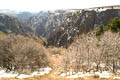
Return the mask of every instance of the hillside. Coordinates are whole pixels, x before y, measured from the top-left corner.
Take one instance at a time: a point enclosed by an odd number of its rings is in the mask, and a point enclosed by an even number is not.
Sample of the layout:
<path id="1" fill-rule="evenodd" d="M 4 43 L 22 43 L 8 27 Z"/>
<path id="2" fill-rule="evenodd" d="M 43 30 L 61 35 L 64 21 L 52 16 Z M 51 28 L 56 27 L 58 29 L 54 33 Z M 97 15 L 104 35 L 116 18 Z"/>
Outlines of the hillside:
<path id="1" fill-rule="evenodd" d="M 1 78 L 1 80 L 44 80 L 67 80 L 119 80 L 120 78 L 119 65 L 120 67 L 119 60 L 119 47 L 120 34 L 118 33 L 114 33 L 114 34 L 110 31 L 106 31 L 103 36 L 102 34 L 99 39 L 96 35 L 95 36 L 94 32 L 89 32 L 91 33 L 81 35 L 70 45 L 68 49 L 60 48 L 49 48 L 48 50 L 50 53 L 47 59 L 49 59 L 52 69 L 49 73 L 42 75 L 33 76 L 29 76 L 27 73 L 25 76 L 25 73 L 21 73 L 21 78 L 20 76 L 15 78 Z M 32 58 L 36 57 L 39 55 L 35 56 L 36 55 L 30 57 L 33 57 L 31 58 L 29 58 L 30 55 L 31 54 L 25 56 L 29 57 L 28 58 L 24 57 L 24 61 L 31 62 Z M 20 62 L 24 64 L 24 69 L 28 72 L 29 72 L 29 68 L 26 67 L 27 63 L 26 65 L 24 62 Z M 17 47 L 15 48 L 20 51 L 16 54 L 19 54 L 20 52 L 22 48 L 19 50 L 19 46 L 16 46 L 20 43 L 16 43 L 18 44 L 13 44 Z M 24 46 L 26 42 L 29 43 L 28 46 L 34 43 L 33 40 L 31 44 L 31 40 L 29 40 L 29 42 L 26 40 L 24 44 Z M 38 48 L 34 46 L 29 46 L 29 47 L 33 47 L 37 48 L 35 50 L 41 51 L 40 45 L 39 44 L 39 48 Z M 36 63 L 30 63 L 32 64 L 37 65 Z M 35 67 L 32 69 L 36 69 L 36 66 L 32 66 Z M 22 38 L 18 40 L 22 40 L 25 41 Z M 45 52 L 47 51 L 44 49 L 45 51 L 43 51 L 41 52 Z M 19 59 L 15 59 L 18 61 L 19 61 Z M 18 65 L 21 65 L 17 63 L 15 63 Z M 35 43 L 37 46 L 38 44 Z M 44 59 L 39 58 L 42 60 Z M 18 35 L 17 39 L 19 37 Z M 25 48 L 26 50 L 27 48 L 27 47 Z M 23 52 L 27 50 L 22 51 Z M 20 46 L 22 46 L 21 44 Z M 35 52 L 34 54 L 36 54 Z M 15 56 L 17 57 L 17 55 Z M 12 63 L 14 63 L 13 61 Z M 10 74 L 9 72 L 8 74 Z M 119 44 L 116 44 L 117 43 Z M 20 59 L 21 61 L 21 58 Z M 27 70 L 28 68 L 28 71 Z"/>
<path id="2" fill-rule="evenodd" d="M 73 9 L 65 10 L 45 11 L 41 11 L 37 14 L 33 14 L 28 12 L 24 12 L 13 15 L 11 14 L 0 14 L 0 80 L 62 80 L 116 80 L 120 80 L 120 6 L 108 6 L 106 7 L 98 7 L 86 9 Z"/>
<path id="3" fill-rule="evenodd" d="M 38 14 L 32 17 L 28 20 L 28 26 L 32 28 L 32 29 L 36 35 L 41 36 L 47 39 L 48 45 L 49 47 L 50 45 L 54 46 L 61 47 L 59 46 L 67 47 L 74 41 L 74 37 L 79 35 L 83 33 L 86 33 L 92 30 L 99 25 L 102 24 L 106 25 L 112 18 L 116 17 L 120 17 L 120 13 L 119 9 L 115 8 L 116 9 L 112 9 L 112 7 L 108 8 L 100 7 L 102 8 L 96 8 L 79 10 L 60 10 L 44 12 L 42 11 Z"/>
<path id="4" fill-rule="evenodd" d="M 27 36 L 31 36 L 33 33 L 31 29 L 27 27 L 24 27 L 26 26 L 19 21 L 18 20 L 18 19 L 8 15 L 4 14 L 0 14 L 0 31 L 4 32 L 4 33 L 8 34 L 12 33 L 19 34 Z"/>

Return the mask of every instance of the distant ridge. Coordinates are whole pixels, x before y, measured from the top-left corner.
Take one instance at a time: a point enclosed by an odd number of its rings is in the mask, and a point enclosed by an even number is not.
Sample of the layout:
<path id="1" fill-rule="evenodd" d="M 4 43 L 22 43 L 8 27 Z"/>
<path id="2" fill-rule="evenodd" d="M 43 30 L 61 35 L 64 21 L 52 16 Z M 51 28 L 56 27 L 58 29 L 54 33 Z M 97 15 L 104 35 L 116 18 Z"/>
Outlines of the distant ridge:
<path id="1" fill-rule="evenodd" d="M 86 8 L 84 9 L 96 9 L 105 8 L 116 9 L 120 9 L 120 5 L 113 5 L 109 6 L 104 6 L 98 7 Z"/>

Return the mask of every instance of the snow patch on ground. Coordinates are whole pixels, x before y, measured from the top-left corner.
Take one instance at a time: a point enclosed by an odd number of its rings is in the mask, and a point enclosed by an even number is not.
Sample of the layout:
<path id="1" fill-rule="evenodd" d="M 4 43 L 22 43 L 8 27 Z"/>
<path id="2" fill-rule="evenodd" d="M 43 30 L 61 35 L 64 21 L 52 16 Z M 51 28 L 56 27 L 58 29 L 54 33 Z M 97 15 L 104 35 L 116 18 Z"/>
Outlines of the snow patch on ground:
<path id="1" fill-rule="evenodd" d="M 10 77 L 14 77 L 18 75 L 18 74 L 13 73 L 13 72 L 8 73 L 7 74 L 5 70 L 1 70 L 0 73 L 0 78 L 2 78 L 6 77 L 6 78 Z"/>
<path id="2" fill-rule="evenodd" d="M 91 73 L 87 73 L 79 72 L 75 74 L 70 73 L 72 72 L 62 73 L 60 76 L 68 78 L 81 78 L 90 76 L 94 76 L 98 75 L 99 78 L 107 78 L 120 79 L 120 77 L 116 76 L 113 76 L 114 74 L 107 71 L 103 71 L 102 73 L 100 72 Z M 69 73 L 69 74 L 68 75 L 68 73 Z"/>
<path id="3" fill-rule="evenodd" d="M 30 75 L 22 74 L 16 77 L 16 78 L 20 79 L 24 78 L 33 77 Z"/>
<path id="4" fill-rule="evenodd" d="M 65 77 L 66 75 L 66 73 L 62 73 L 61 75 L 60 73 L 60 76 Z"/>
<path id="5" fill-rule="evenodd" d="M 0 78 L 8 78 L 15 77 L 20 79 L 25 78 L 36 76 L 48 74 L 52 69 L 49 67 L 45 67 L 47 68 L 42 68 L 42 71 L 38 72 L 39 71 L 34 72 L 29 75 L 23 74 L 18 75 L 18 73 L 8 72 L 10 73 L 5 72 L 5 70 L 0 70 Z M 41 70 L 41 69 L 40 68 L 40 70 Z"/>
<path id="6" fill-rule="evenodd" d="M 112 75 L 113 74 L 106 71 L 105 71 L 101 73 L 99 72 L 95 72 L 95 74 L 99 75 L 100 78 L 110 78 Z"/>
<path id="7" fill-rule="evenodd" d="M 88 76 L 93 76 L 93 74 L 87 73 L 83 74 L 82 72 L 79 72 L 73 75 L 65 76 L 68 78 L 77 78 L 81 77 L 82 78 Z"/>
<path id="8" fill-rule="evenodd" d="M 120 77 L 115 76 L 113 79 L 120 79 Z"/>

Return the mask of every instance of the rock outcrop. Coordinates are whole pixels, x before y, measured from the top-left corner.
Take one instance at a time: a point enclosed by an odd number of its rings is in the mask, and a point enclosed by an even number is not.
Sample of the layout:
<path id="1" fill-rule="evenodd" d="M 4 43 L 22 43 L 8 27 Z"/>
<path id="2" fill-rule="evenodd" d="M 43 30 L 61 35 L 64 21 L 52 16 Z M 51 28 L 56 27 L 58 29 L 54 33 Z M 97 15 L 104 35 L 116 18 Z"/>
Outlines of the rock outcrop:
<path id="1" fill-rule="evenodd" d="M 4 33 L 8 34 L 12 33 L 19 34 L 27 36 L 32 34 L 32 30 L 30 28 L 23 26 L 25 25 L 21 23 L 18 21 L 19 20 L 15 18 L 4 14 L 0 14 L 0 31 L 4 32 Z"/>
<path id="2" fill-rule="evenodd" d="M 76 10 L 64 10 L 52 11 L 44 12 L 42 11 L 38 14 L 32 17 L 28 20 L 28 24 L 32 29 L 36 35 L 44 37 L 47 39 L 48 45 L 60 46 L 64 46 L 65 47 L 69 46 L 69 44 L 71 44 L 74 39 L 74 37 L 80 34 L 89 32 L 89 31 L 94 29 L 96 27 L 101 24 L 105 24 L 104 25 L 108 24 L 111 19 L 115 17 L 120 17 L 120 11 L 119 9 L 105 8 L 95 8 L 97 9 L 92 9 Z"/>
<path id="3" fill-rule="evenodd" d="M 61 47 L 59 46 L 67 47 L 74 41 L 77 36 L 83 33 L 87 33 L 92 30 L 96 27 L 100 25 L 100 24 L 104 24 L 105 25 L 109 23 L 112 18 L 116 17 L 120 17 L 120 7 L 118 6 L 109 6 L 107 7 L 98 7 L 86 9 L 76 9 L 64 10 L 46 11 L 42 11 L 37 14 L 26 12 L 18 13 L 16 14 L 15 12 L 14 16 L 11 14 L 7 13 L 5 13 L 9 15 L 9 16 L 1 14 L 0 15 L 0 30 L 1 30 L 6 33 L 12 33 L 28 35 L 32 33 L 32 34 L 34 33 L 35 35 L 43 37 L 46 41 L 45 41 L 49 47 L 50 46 L 52 45 L 54 46 Z"/>

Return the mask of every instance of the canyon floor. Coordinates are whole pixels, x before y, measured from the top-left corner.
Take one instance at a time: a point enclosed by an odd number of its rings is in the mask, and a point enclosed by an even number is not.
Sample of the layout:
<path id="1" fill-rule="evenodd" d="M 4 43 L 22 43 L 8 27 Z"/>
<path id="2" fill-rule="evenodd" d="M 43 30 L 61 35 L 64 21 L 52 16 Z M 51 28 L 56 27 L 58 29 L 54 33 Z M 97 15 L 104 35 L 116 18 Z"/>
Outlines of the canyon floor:
<path id="1" fill-rule="evenodd" d="M 49 74 L 42 75 L 40 76 L 30 77 L 21 79 L 15 78 L 0 78 L 0 80 L 120 80 L 120 77 L 119 79 L 107 78 L 101 78 L 93 76 L 89 76 L 80 78 L 81 77 L 77 78 L 68 78 L 60 76 L 60 73 L 59 75 L 54 73 L 57 71 L 53 69 L 49 72 Z M 54 56 L 50 56 L 52 61 L 56 63 L 53 64 L 55 64 L 59 63 L 60 60 L 61 58 L 62 60 L 61 56 L 58 57 Z M 55 60 L 58 59 L 59 59 L 59 60 Z"/>

